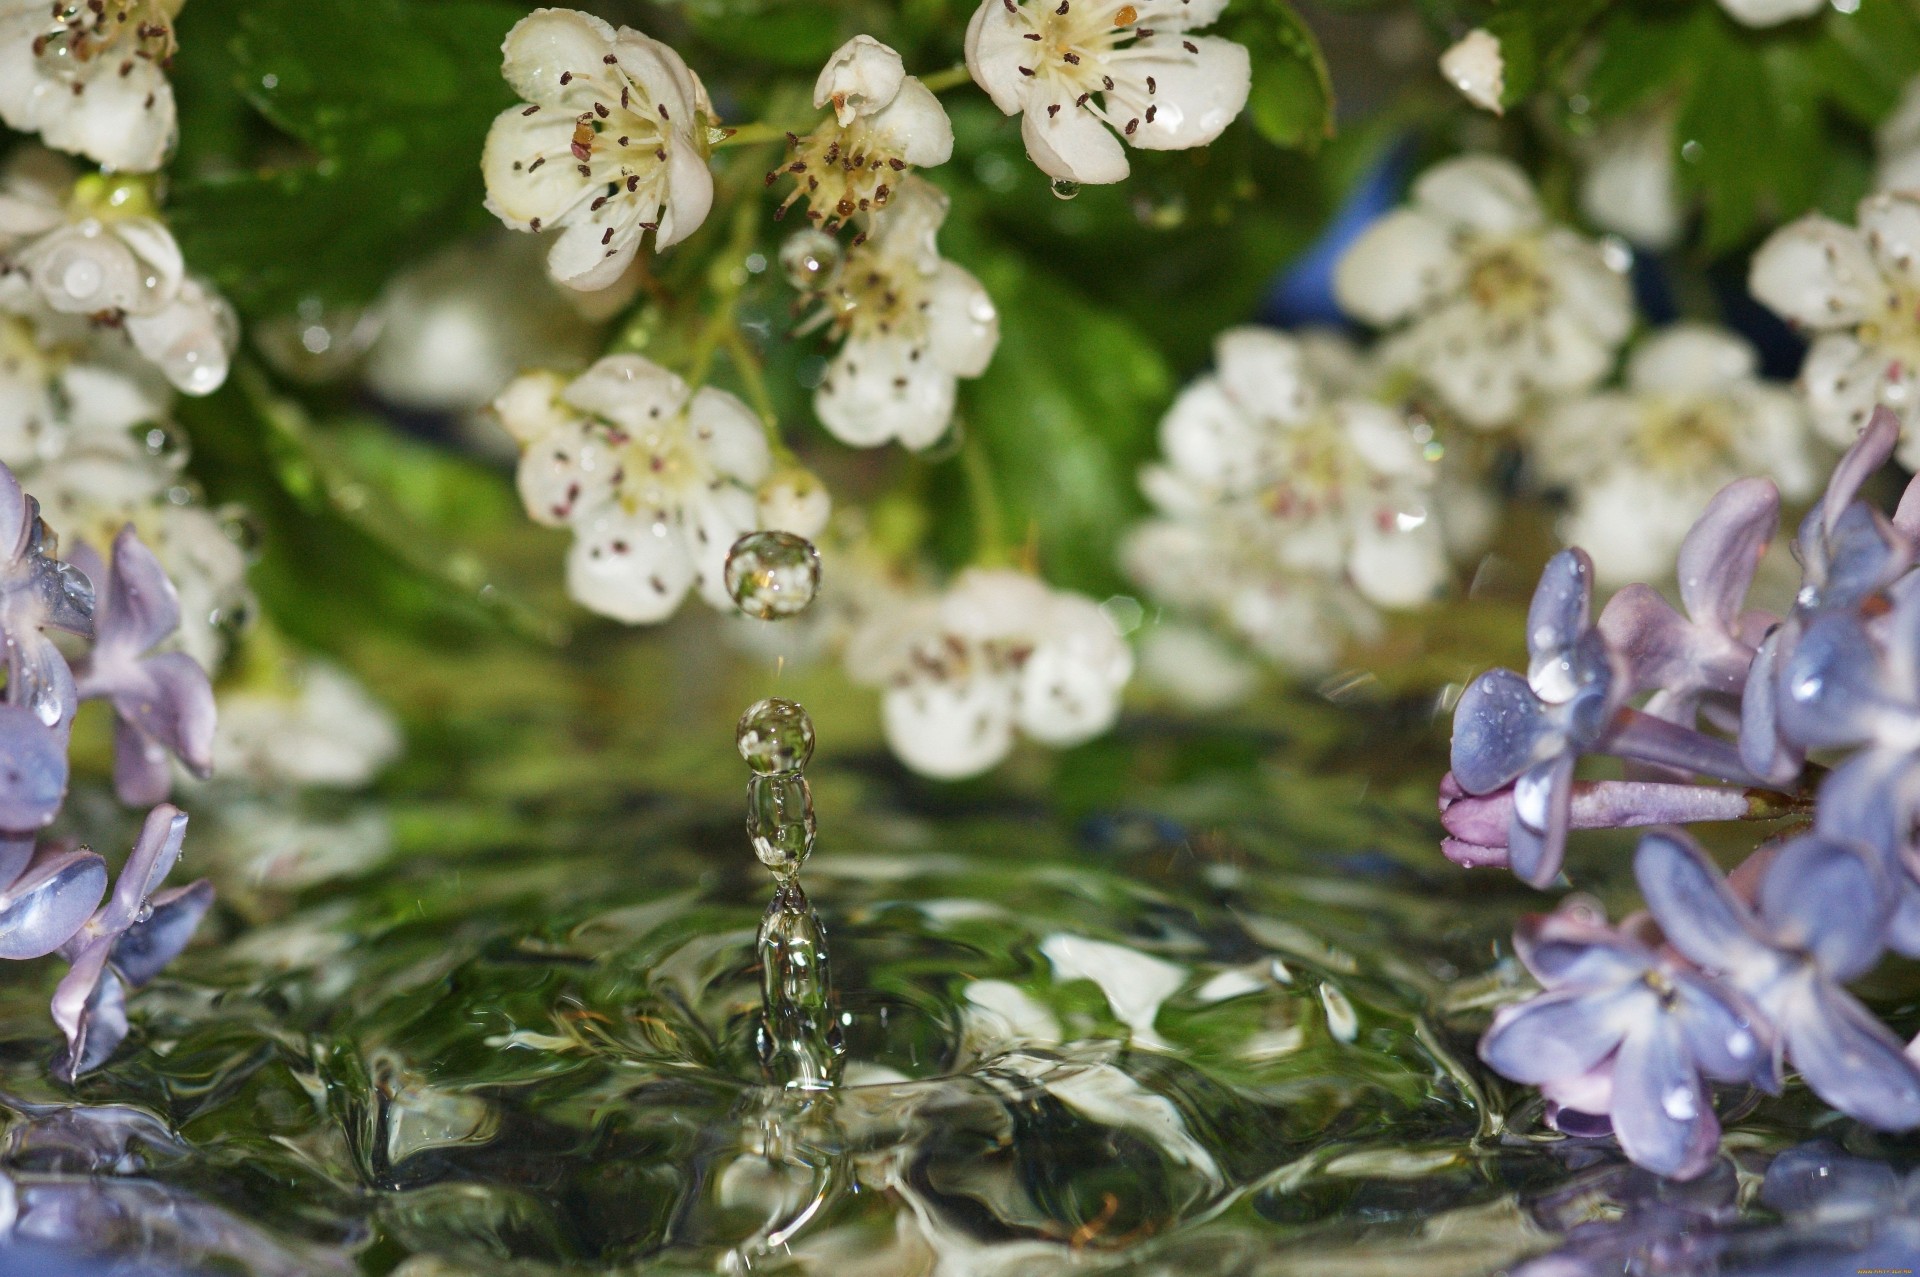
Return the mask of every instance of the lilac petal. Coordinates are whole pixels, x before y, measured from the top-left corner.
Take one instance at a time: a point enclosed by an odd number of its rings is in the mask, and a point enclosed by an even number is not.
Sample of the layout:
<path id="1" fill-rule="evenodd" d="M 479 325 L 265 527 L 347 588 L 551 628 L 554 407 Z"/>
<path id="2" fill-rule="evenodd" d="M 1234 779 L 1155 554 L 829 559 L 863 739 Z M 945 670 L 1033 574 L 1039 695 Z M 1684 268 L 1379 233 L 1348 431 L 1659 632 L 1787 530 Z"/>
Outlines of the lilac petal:
<path id="1" fill-rule="evenodd" d="M 1588 1073 L 1619 1047 L 1629 1006 L 1622 999 L 1652 1000 L 1649 990 L 1627 986 L 1607 994 L 1573 990 L 1544 993 L 1519 1004 L 1501 1008 L 1479 1045 L 1479 1056 L 1493 1069 L 1516 1082 L 1533 1085 Z"/>
<path id="2" fill-rule="evenodd" d="M 1572 1138 L 1606 1138 L 1613 1134 L 1612 1123 L 1606 1115 L 1586 1112 L 1576 1109 L 1555 1105 L 1552 1112 L 1548 1114 L 1548 1122 L 1555 1129 Z"/>
<path id="3" fill-rule="evenodd" d="M 177 591 L 153 553 L 139 540 L 131 524 L 123 527 L 113 543 L 113 561 L 98 621 L 100 642 L 117 644 L 137 653 L 146 652 L 176 630 L 181 619 Z"/>
<path id="4" fill-rule="evenodd" d="M 1912 564 L 1913 546 L 1877 511 L 1863 504 L 1854 504 L 1841 513 L 1824 549 L 1824 569 L 1819 575 L 1819 604 L 1823 607 L 1851 607 L 1895 580 Z"/>
<path id="5" fill-rule="evenodd" d="M 1650 951 L 1604 923 L 1580 917 L 1563 908 L 1550 914 L 1524 916 L 1514 933 L 1515 951 L 1528 970 L 1547 988 L 1590 988 L 1630 984 L 1641 979 L 1654 961 Z"/>
<path id="6" fill-rule="evenodd" d="M 93 632 L 93 614 L 95 603 L 95 588 L 91 577 L 74 565 L 51 558 L 42 557 L 34 560 L 32 568 L 33 587 L 42 606 L 41 625 L 89 637 Z"/>
<path id="7" fill-rule="evenodd" d="M 117 713 L 147 736 L 165 746 L 202 778 L 211 773 L 216 717 L 215 699 L 206 673 L 194 658 L 182 652 L 165 652 L 139 661 L 137 685 L 113 689 L 112 700 Z"/>
<path id="8" fill-rule="evenodd" d="M 1797 641 L 1799 622 L 1789 619 L 1759 644 L 1742 696 L 1739 749 L 1742 762 L 1749 772 L 1773 785 L 1787 784 L 1800 772 L 1803 753 L 1782 737 L 1779 728 L 1779 661 L 1784 647 L 1789 653 Z"/>
<path id="9" fill-rule="evenodd" d="M 1535 763 L 1552 730 L 1528 682 L 1511 670 L 1495 669 L 1483 674 L 1469 685 L 1456 705 L 1451 751 L 1452 773 L 1461 787 L 1470 794 L 1483 794 L 1507 785 Z"/>
<path id="10" fill-rule="evenodd" d="M 1692 626 L 1652 587 L 1637 582 L 1618 591 L 1603 608 L 1597 626 L 1609 648 L 1622 658 L 1628 695 L 1685 681 L 1693 671 L 1694 632 Z"/>
<path id="11" fill-rule="evenodd" d="M 1641 781 L 1575 782 L 1571 788 L 1570 829 L 1596 829 L 1733 820 L 1752 814 L 1752 804 L 1744 791 L 1728 787 Z M 1484 795 L 1459 797 L 1442 805 L 1441 824 L 1454 839 L 1503 851 L 1514 807 L 1512 787 Z"/>
<path id="12" fill-rule="evenodd" d="M 152 912 L 145 921 L 137 923 L 115 941 L 111 953 L 112 961 L 130 985 L 137 988 L 147 983 L 184 950 L 214 899 L 213 884 L 203 879 L 185 887 L 159 892 L 151 899 Z"/>
<path id="13" fill-rule="evenodd" d="M 1622 1149 L 1637 1165 L 1675 1179 L 1694 1179 L 1710 1166 L 1719 1146 L 1719 1124 L 1679 1027 L 1672 1017 L 1655 1010 L 1623 1038 L 1615 1063 L 1613 1101 L 1609 1116 Z"/>
<path id="14" fill-rule="evenodd" d="M 6 690 L 7 703 L 27 708 L 46 727 L 69 727 L 78 704 L 78 695 L 70 667 L 54 643 L 36 628 L 22 633 L 9 632 L 7 649 L 9 681 Z"/>
<path id="15" fill-rule="evenodd" d="M 1885 936 L 1887 947 L 1905 957 L 1920 958 L 1920 885 L 1904 865 L 1898 865 L 1892 871 L 1895 881 L 1896 906 L 1886 925 Z"/>
<path id="16" fill-rule="evenodd" d="M 1667 971 L 1666 976 L 1674 988 L 1676 1015 L 1690 1055 L 1704 1074 L 1723 1081 L 1749 1083 L 1775 1094 L 1781 1089 L 1779 1044 L 1771 1025 L 1740 996 L 1703 978 L 1684 971 Z"/>
<path id="17" fill-rule="evenodd" d="M 0 830 L 0 884 L 10 884 L 15 881 L 33 858 L 38 843 L 38 831 L 32 830 L 14 831 Z"/>
<path id="18" fill-rule="evenodd" d="M 1470 869 L 1479 868 L 1507 868 L 1509 863 L 1508 849 L 1504 842 L 1496 846 L 1482 845 L 1446 836 L 1441 841 L 1440 847 L 1444 857 L 1457 866 Z"/>
<path id="19" fill-rule="evenodd" d="M 0 829 L 20 831 L 42 828 L 54 819 L 63 802 L 69 773 L 63 738 L 22 705 L 0 704 Z"/>
<path id="20" fill-rule="evenodd" d="M 1761 779 L 1748 771 L 1735 745 L 1695 729 L 1625 707 L 1616 712 L 1593 748 L 1631 760 L 1748 785 L 1761 784 Z"/>
<path id="21" fill-rule="evenodd" d="M 173 776 L 166 748 L 124 718 L 116 720 L 114 748 L 114 778 L 115 792 L 121 802 L 131 807 L 148 806 L 166 800 L 171 790 Z"/>
<path id="22" fill-rule="evenodd" d="M 86 1051 L 85 1040 L 89 1008 L 95 1003 L 102 981 L 106 978 L 111 943 L 106 937 L 96 937 L 83 945 L 72 958 L 71 966 L 56 988 L 51 1005 L 52 1017 L 67 1039 L 70 1056 L 76 1060 L 84 1058 Z"/>
<path id="23" fill-rule="evenodd" d="M 88 996 L 73 1017 L 73 1027 L 67 1030 L 68 1046 L 55 1066 L 56 1075 L 69 1083 L 104 1064 L 125 1038 L 128 1030 L 124 985 L 110 969 L 103 969 L 87 990 Z M 61 995 L 56 991 L 56 1008 Z M 61 990 L 67 988 L 63 979 Z"/>
<path id="24" fill-rule="evenodd" d="M 1815 818 L 1816 830 L 1830 838 L 1862 844 L 1878 852 L 1886 865 L 1899 856 L 1916 811 L 1920 811 L 1920 758 L 1903 752 L 1870 748 L 1858 751 L 1833 771 L 1819 787 Z"/>
<path id="25" fill-rule="evenodd" d="M 1509 864 L 1516 876 L 1538 888 L 1544 888 L 1558 876 L 1563 861 L 1570 814 L 1573 771 L 1576 759 L 1570 754 L 1564 754 L 1525 772 L 1514 784 L 1514 814 L 1508 832 Z"/>
<path id="26" fill-rule="evenodd" d="M 53 952 L 71 939 L 90 918 L 105 892 L 107 873 L 104 860 L 91 852 L 51 847 L 42 848 L 23 874 L 0 897 L 0 959 L 31 959 Z"/>
<path id="27" fill-rule="evenodd" d="M 1869 1125 L 1888 1130 L 1906 1130 L 1920 1125 L 1920 1070 L 1887 1028 L 1843 989 L 1810 973 L 1793 982 L 1769 1009 L 1782 1032 L 1788 1058 L 1812 1090 L 1829 1105 Z"/>
<path id="28" fill-rule="evenodd" d="M 1920 539 L 1920 476 L 1916 476 L 1904 489 L 1891 520 L 1894 527 L 1910 540 Z"/>
<path id="29" fill-rule="evenodd" d="M 1683 542 L 1678 555 L 1678 585 L 1684 605 L 1695 620 L 1725 635 L 1735 632 L 1744 598 L 1761 560 L 1778 527 L 1780 498 L 1772 481 L 1748 477 L 1728 484 L 1712 499 Z"/>
<path id="30" fill-rule="evenodd" d="M 146 818 L 140 835 L 116 883 L 111 900 L 102 912 L 98 930 L 106 934 L 120 934 L 132 925 L 143 904 L 177 861 L 183 845 L 188 819 L 178 808 L 163 803 L 153 808 Z"/>
<path id="31" fill-rule="evenodd" d="M 1591 561 L 1584 551 L 1571 547 L 1555 554 L 1544 568 L 1530 605 L 1527 624 L 1528 651 L 1536 656 L 1558 654 L 1572 647 L 1588 628 L 1593 574 Z"/>
<path id="32" fill-rule="evenodd" d="M 28 499 L 11 470 L 0 464 L 0 552 L 10 552 L 14 558 L 26 543 L 30 533 L 32 517 L 29 513 Z"/>
<path id="33" fill-rule="evenodd" d="M 1810 833 L 1789 841 L 1769 867 L 1760 886 L 1759 914 L 1781 947 L 1808 952 L 1824 974 L 1843 984 L 1865 973 L 1881 958 L 1883 930 L 1895 902 L 1877 865 L 1856 846 Z"/>
<path id="34" fill-rule="evenodd" d="M 1643 836 L 1635 855 L 1634 872 L 1643 896 L 1669 944 L 1693 962 L 1709 970 L 1725 972 L 1770 971 L 1778 960 L 1746 907 L 1734 897 L 1722 875 L 1695 842 L 1678 831 L 1662 831 Z"/>
<path id="35" fill-rule="evenodd" d="M 1860 621 L 1849 611 L 1827 611 L 1810 619 L 1782 672 L 1779 711 L 1780 730 L 1793 742 L 1809 749 L 1846 747 L 1870 740 L 1890 709 L 1881 691 L 1879 650 Z"/>
<path id="36" fill-rule="evenodd" d="M 1819 509 L 1824 532 L 1830 539 L 1844 511 L 1851 506 L 1859 489 L 1869 477 L 1885 465 L 1899 440 L 1899 419 L 1886 405 L 1876 407 L 1868 422 L 1833 469 Z"/>

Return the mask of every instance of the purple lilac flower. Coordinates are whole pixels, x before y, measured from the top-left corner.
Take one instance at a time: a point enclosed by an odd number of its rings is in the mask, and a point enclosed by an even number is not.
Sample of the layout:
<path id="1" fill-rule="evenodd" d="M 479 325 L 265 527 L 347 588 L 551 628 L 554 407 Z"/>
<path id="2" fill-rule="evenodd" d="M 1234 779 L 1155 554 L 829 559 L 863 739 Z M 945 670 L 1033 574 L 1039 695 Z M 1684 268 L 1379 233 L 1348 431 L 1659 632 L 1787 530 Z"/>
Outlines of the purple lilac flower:
<path id="1" fill-rule="evenodd" d="M 1841 986 L 1870 970 L 1882 954 L 1884 929 L 1896 902 L 1875 857 L 1866 849 L 1815 832 L 1783 844 L 1761 878 L 1755 908 L 1738 899 L 1704 852 L 1682 833 L 1661 833 L 1644 837 L 1636 856 L 1635 877 L 1670 946 L 1748 997 L 1774 1027 L 1786 1056 L 1814 1092 L 1835 1108 L 1873 1126 L 1896 1131 L 1920 1126 L 1920 1070 L 1899 1041 Z"/>
<path id="2" fill-rule="evenodd" d="M 163 803 L 151 811 L 110 899 L 60 947 L 72 967 L 57 987 L 52 1004 L 53 1016 L 69 1043 L 56 1071 L 70 1080 L 104 1062 L 128 1032 L 125 1002 L 127 986 L 138 987 L 150 980 L 185 947 L 212 902 L 212 887 L 205 879 L 182 888 L 154 892 L 179 857 L 188 821 L 184 812 Z"/>
<path id="3" fill-rule="evenodd" d="M 1501 1009 L 1481 1042 L 1480 1055 L 1490 1066 L 1511 1079 L 1539 1086 L 1549 1099 L 1581 1112 L 1606 1113 L 1627 1156 L 1656 1173 L 1684 1179 L 1702 1174 L 1718 1149 L 1719 1131 L 1704 1078 L 1778 1089 L 1777 1052 L 1767 1026 L 1741 996 L 1662 954 L 1635 936 L 1575 910 L 1524 919 L 1515 936 L 1516 951 L 1546 991 L 1523 1003 Z"/>
<path id="4" fill-rule="evenodd" d="M 1619 828 L 1759 818 L 1783 813 L 1767 795 L 1725 786 L 1641 781 L 1575 782 L 1571 787 L 1568 829 Z M 1439 807 L 1446 836 L 1442 843 L 1443 854 L 1462 867 L 1507 866 L 1509 860 L 1508 835 L 1515 812 L 1512 786 L 1481 796 L 1468 796 L 1449 772 L 1441 781 Z"/>
<path id="5" fill-rule="evenodd" d="M 1533 597 L 1527 620 L 1528 675 L 1498 668 L 1482 675 L 1466 688 L 1455 710 L 1451 774 L 1466 794 L 1480 796 L 1513 785 L 1513 814 L 1508 833 L 1508 864 L 1519 877 L 1541 887 L 1558 875 L 1569 821 L 1573 770 L 1578 757 L 1598 744 L 1617 704 L 1620 683 L 1601 635 L 1589 625 L 1593 567 L 1585 553 L 1574 548 L 1558 554 L 1547 564 Z"/>
<path id="6" fill-rule="evenodd" d="M 80 546 L 74 562 L 95 579 L 106 582 L 94 612 L 94 642 L 89 656 L 77 670 L 77 688 L 82 699 L 109 699 L 116 713 L 115 784 L 120 800 L 135 807 L 164 801 L 171 789 L 170 752 L 203 779 L 211 772 L 216 706 L 207 674 L 191 656 L 179 651 L 152 653 L 151 649 L 178 629 L 180 617 L 178 594 L 154 555 L 139 540 L 130 524 L 120 532 L 113 543 L 111 570 L 103 570 L 91 547 Z"/>

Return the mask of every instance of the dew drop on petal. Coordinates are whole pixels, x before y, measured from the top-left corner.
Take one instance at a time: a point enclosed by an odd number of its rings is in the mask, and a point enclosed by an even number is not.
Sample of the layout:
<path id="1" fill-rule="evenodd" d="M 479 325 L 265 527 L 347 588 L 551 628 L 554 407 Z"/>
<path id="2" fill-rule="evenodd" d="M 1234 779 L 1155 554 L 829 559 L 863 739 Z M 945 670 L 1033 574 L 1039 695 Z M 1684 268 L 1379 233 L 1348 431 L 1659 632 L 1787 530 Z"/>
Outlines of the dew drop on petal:
<path id="1" fill-rule="evenodd" d="M 1744 1030 L 1737 1030 L 1727 1035 L 1726 1046 L 1729 1054 L 1736 1059 L 1745 1059 L 1750 1057 L 1755 1049 L 1755 1042 L 1751 1034 Z"/>
<path id="2" fill-rule="evenodd" d="M 815 741 L 814 728 L 804 707 L 795 702 L 779 698 L 768 698 L 751 705 L 740 719 L 736 733 L 736 743 L 742 757 L 754 771 L 764 775 L 797 772 L 807 764 L 813 752 Z"/>
<path id="3" fill-rule="evenodd" d="M 1662 1098 L 1662 1107 L 1668 1117 L 1675 1121 L 1685 1122 L 1694 1120 L 1699 1112 L 1696 1097 L 1691 1089 L 1683 1086 L 1676 1086 L 1666 1091 Z"/>
<path id="4" fill-rule="evenodd" d="M 85 257 L 79 257 L 70 261 L 61 276 L 61 288 L 66 294 L 78 300 L 83 300 L 92 296 L 100 289 L 104 281 L 102 269 L 97 262 Z"/>
<path id="5" fill-rule="evenodd" d="M 1062 200 L 1070 200 L 1076 197 L 1080 190 L 1080 184 L 1071 180 L 1062 178 L 1055 178 L 1051 183 L 1050 190 L 1055 197 Z"/>
<path id="6" fill-rule="evenodd" d="M 43 685 L 35 688 L 30 701 L 30 707 L 35 716 L 46 726 L 52 727 L 58 724 L 62 715 L 61 699 L 57 691 L 52 687 Z"/>
<path id="7" fill-rule="evenodd" d="M 842 259 L 842 249 L 834 237 L 818 229 L 808 228 L 795 233 L 781 246 L 780 263 L 784 275 L 795 288 L 805 291 L 821 288 L 831 283 L 838 272 Z"/>
<path id="8" fill-rule="evenodd" d="M 818 552 L 808 540 L 785 531 L 761 530 L 741 536 L 728 552 L 723 576 L 729 595 L 744 613 L 761 620 L 785 619 L 798 615 L 812 603 L 820 583 L 821 567 Z"/>

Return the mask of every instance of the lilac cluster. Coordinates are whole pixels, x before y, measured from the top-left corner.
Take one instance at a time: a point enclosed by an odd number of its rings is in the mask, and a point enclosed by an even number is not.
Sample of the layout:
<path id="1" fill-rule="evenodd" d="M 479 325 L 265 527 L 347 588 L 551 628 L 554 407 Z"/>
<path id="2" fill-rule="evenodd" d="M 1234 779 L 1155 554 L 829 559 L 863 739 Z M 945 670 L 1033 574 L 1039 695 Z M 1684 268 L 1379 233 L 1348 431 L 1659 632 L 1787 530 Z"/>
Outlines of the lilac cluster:
<path id="1" fill-rule="evenodd" d="M 1888 951 L 1920 956 L 1920 544 L 1920 481 L 1910 486 L 1891 520 L 1856 496 L 1897 443 L 1897 420 L 1882 408 L 1841 461 L 1793 542 L 1804 582 L 1786 618 L 1746 610 L 1745 595 L 1779 521 L 1779 496 L 1769 482 L 1747 478 L 1722 489 L 1690 532 L 1679 557 L 1678 611 L 1647 585 L 1628 586 L 1591 618 L 1591 563 L 1577 548 L 1549 561 L 1528 612 L 1528 673 L 1494 669 L 1469 686 L 1456 706 L 1451 763 L 1439 800 L 1449 857 L 1465 865 L 1505 865 L 1537 888 L 1558 880 L 1570 828 L 1662 826 L 1642 838 L 1633 866 L 1647 908 L 1614 926 L 1579 898 L 1520 924 L 1515 949 L 1544 991 L 1497 1014 L 1479 1050 L 1497 1072 L 1543 1090 L 1555 1121 L 1568 1131 L 1609 1128 L 1635 1163 L 1677 1179 L 1702 1174 L 1719 1147 L 1711 1082 L 1780 1090 L 1786 1065 L 1832 1107 L 1881 1130 L 1920 1128 L 1920 1050 L 1902 1043 L 1845 989 Z M 1724 875 L 1678 823 L 1799 816 L 1803 826 Z M 1586 754 L 1622 759 L 1623 779 L 1575 781 L 1575 765 Z"/>
<path id="2" fill-rule="evenodd" d="M 125 989 L 147 982 L 184 947 L 213 898 L 209 883 L 156 891 L 180 853 L 187 817 L 165 801 L 171 787 L 170 753 L 198 775 L 210 772 L 215 709 L 208 677 L 190 656 L 152 650 L 178 627 L 181 608 L 173 585 L 129 525 L 115 538 L 109 565 L 83 544 L 67 562 L 58 559 L 56 540 L 9 470 L 0 470 L 0 598 L 0 642 L 4 643 L 6 679 L 0 694 L 0 884 L 0 958 L 29 959 L 57 952 L 72 965 L 56 992 L 52 1011 L 68 1042 L 57 1071 L 69 1080 L 105 1061 L 127 1032 Z M 64 804 L 69 778 L 68 748 L 75 714 L 84 700 L 107 700 L 116 714 L 114 787 L 123 803 L 153 808 L 109 898 L 104 858 L 67 840 L 41 838 Z M 71 665 L 49 630 L 86 642 L 86 654 Z"/>

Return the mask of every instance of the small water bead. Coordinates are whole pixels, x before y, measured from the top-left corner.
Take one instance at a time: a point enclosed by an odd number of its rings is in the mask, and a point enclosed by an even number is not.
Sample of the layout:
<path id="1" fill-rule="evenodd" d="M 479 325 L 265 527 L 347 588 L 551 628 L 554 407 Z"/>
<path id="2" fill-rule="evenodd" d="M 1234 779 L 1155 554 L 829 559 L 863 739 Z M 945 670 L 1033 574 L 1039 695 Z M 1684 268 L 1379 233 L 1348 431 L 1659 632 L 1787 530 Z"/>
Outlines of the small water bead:
<path id="1" fill-rule="evenodd" d="M 813 849 L 817 829 L 809 783 L 798 771 L 767 775 L 758 773 L 749 779 L 746 827 L 758 860 L 784 879 L 798 873 Z"/>
<path id="2" fill-rule="evenodd" d="M 1052 181 L 1050 186 L 1051 192 L 1056 198 L 1063 200 L 1070 200 L 1076 197 L 1080 190 L 1080 184 L 1069 179 L 1057 178 Z"/>
<path id="3" fill-rule="evenodd" d="M 796 702 L 779 698 L 768 698 L 755 703 L 741 716 L 736 733 L 736 743 L 742 757 L 755 772 L 765 775 L 795 772 L 804 767 L 811 758 L 815 743 L 814 727 L 805 709 Z"/>
<path id="4" fill-rule="evenodd" d="M 787 532 L 762 530 L 745 534 L 730 548 L 725 565 L 725 582 L 730 595 L 743 612 L 760 620 L 785 619 L 799 614 L 811 604 L 819 586 L 821 567 L 818 552 L 808 540 Z"/>
<path id="5" fill-rule="evenodd" d="M 844 255 L 836 238 L 818 229 L 808 228 L 795 233 L 783 245 L 780 252 L 780 265 L 787 279 L 798 290 L 809 291 L 828 286 L 838 273 Z"/>

